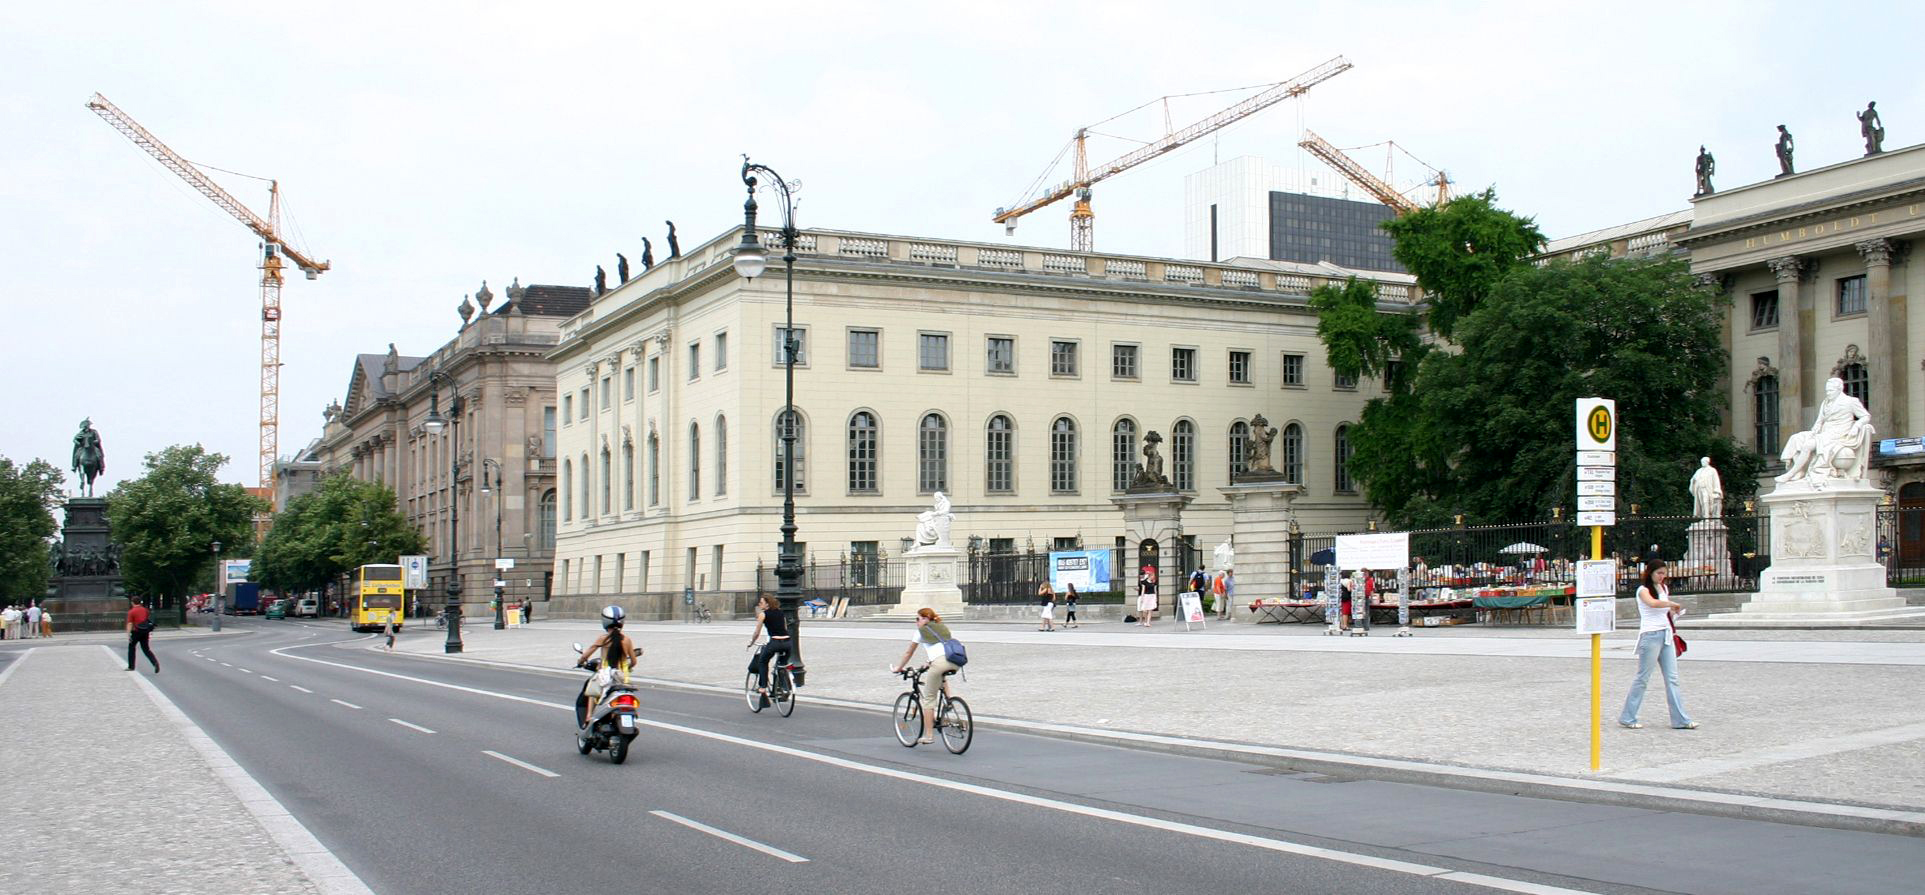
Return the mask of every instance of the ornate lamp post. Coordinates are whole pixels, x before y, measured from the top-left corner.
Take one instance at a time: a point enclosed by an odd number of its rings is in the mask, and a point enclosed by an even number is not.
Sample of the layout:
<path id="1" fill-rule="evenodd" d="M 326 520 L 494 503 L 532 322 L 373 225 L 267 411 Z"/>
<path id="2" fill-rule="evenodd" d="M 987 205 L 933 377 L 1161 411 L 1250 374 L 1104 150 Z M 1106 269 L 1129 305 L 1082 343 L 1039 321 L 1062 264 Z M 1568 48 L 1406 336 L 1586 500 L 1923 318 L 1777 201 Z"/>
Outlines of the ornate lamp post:
<path id="1" fill-rule="evenodd" d="M 217 633 L 221 631 L 221 620 L 224 589 L 222 579 L 222 569 L 220 559 L 221 542 L 217 540 L 211 543 L 211 551 L 214 561 L 214 573 L 213 588 L 215 593 L 213 600 L 214 615 L 211 626 L 211 631 Z"/>
<path id="2" fill-rule="evenodd" d="M 453 423 L 450 472 L 450 517 L 451 521 L 449 550 L 451 562 L 451 572 L 447 589 L 447 600 L 445 610 L 447 633 L 443 651 L 452 654 L 464 651 L 460 631 L 462 585 L 459 564 L 459 479 L 462 463 L 460 455 L 459 426 L 463 408 L 462 399 L 453 378 L 443 371 L 437 370 L 431 374 L 431 407 L 423 426 L 429 434 L 438 436 L 450 423 L 440 415 L 438 408 L 438 391 L 433 383 L 443 380 L 447 381 L 451 389 L 450 415 Z"/>
<path id="3" fill-rule="evenodd" d="M 734 253 L 733 266 L 737 273 L 751 281 L 767 269 L 768 251 L 759 241 L 756 222 L 758 174 L 766 176 L 781 200 L 782 224 L 779 234 L 785 271 L 785 323 L 783 334 L 785 396 L 782 433 L 784 495 L 780 550 L 776 570 L 777 584 L 776 595 L 791 636 L 790 661 L 799 667 L 802 663 L 798 611 L 802 596 L 801 583 L 802 570 L 797 548 L 794 491 L 794 371 L 798 350 L 793 317 L 793 275 L 798 232 L 794 224 L 794 203 L 790 184 L 768 166 L 752 163 L 745 154 L 741 174 L 747 193 L 744 210 L 745 221 L 742 238 Z M 798 670 L 796 681 L 800 686 L 804 675 Z"/>
<path id="4" fill-rule="evenodd" d="M 502 495 L 492 493 L 497 489 L 503 488 L 505 484 L 503 471 L 499 462 L 491 458 L 483 458 L 482 463 L 482 474 L 480 491 L 484 496 L 493 494 L 496 513 L 497 548 L 495 552 L 497 563 L 494 580 L 496 584 L 493 589 L 494 615 L 494 630 L 503 630 L 505 626 L 504 589 L 501 585 L 503 572 L 499 567 L 503 552 L 502 539 Z"/>

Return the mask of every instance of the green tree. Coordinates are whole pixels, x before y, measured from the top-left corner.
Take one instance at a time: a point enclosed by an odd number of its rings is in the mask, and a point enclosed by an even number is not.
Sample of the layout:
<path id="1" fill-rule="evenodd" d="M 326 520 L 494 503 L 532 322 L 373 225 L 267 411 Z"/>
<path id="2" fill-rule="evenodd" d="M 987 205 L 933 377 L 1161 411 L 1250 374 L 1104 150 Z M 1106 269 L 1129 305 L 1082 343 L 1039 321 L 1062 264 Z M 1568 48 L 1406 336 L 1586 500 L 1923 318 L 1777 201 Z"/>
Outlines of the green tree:
<path id="1" fill-rule="evenodd" d="M 1454 336 L 1457 321 L 1475 310 L 1496 285 L 1540 250 L 1546 241 L 1533 221 L 1497 208 L 1495 190 L 1487 189 L 1481 193 L 1461 196 L 1440 207 L 1425 208 L 1385 222 L 1382 228 L 1394 238 L 1393 257 L 1421 283 L 1428 301 L 1427 319 L 1432 332 L 1446 341 Z"/>
<path id="2" fill-rule="evenodd" d="M 57 527 L 52 509 L 58 504 L 65 474 L 51 464 L 37 459 L 23 466 L 16 465 L 11 459 L 0 457 L 0 597 L 9 602 L 43 597 L 51 573 L 50 540 Z"/>
<path id="3" fill-rule="evenodd" d="M 321 588 L 345 572 L 368 563 L 394 563 L 400 555 L 424 552 L 425 538 L 398 512 L 396 494 L 385 485 L 357 480 L 341 472 L 325 479 L 315 491 L 290 500 L 265 537 L 253 568 L 253 577 L 268 587 L 287 593 Z"/>
<path id="4" fill-rule="evenodd" d="M 223 557 L 247 556 L 253 549 L 253 518 L 268 507 L 239 484 L 219 484 L 215 474 L 229 461 L 225 455 L 208 452 L 200 445 L 176 445 L 146 456 L 144 476 L 120 484 L 108 497 L 108 516 L 114 540 L 123 546 L 120 568 L 128 593 L 161 598 L 163 606 L 173 605 L 211 578 L 213 542 L 220 542 Z"/>

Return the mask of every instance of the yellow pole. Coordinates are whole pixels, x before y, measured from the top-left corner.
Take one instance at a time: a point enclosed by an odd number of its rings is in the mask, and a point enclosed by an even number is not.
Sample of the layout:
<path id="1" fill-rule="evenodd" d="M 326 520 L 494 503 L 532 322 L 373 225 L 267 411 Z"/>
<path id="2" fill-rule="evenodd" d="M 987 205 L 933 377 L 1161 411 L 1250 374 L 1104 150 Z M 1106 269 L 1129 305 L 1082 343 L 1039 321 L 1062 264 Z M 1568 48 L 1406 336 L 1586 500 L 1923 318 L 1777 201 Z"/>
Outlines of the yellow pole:
<path id="1" fill-rule="evenodd" d="M 1595 772 L 1601 769 L 1601 634 L 1593 633 L 1591 637 L 1591 691 L 1590 714 L 1590 769 Z M 1592 560 L 1603 560 L 1603 526 L 1592 526 Z"/>

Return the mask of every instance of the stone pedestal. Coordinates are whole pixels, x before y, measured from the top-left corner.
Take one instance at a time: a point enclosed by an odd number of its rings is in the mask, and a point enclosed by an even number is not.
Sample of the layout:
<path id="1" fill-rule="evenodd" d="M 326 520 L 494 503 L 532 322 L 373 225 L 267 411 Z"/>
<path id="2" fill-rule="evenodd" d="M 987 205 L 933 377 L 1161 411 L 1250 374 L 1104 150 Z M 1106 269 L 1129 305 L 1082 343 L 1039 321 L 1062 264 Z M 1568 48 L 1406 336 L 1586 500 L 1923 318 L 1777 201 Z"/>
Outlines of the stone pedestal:
<path id="1" fill-rule="evenodd" d="M 1832 480 L 1819 489 L 1806 482 L 1787 483 L 1760 499 L 1769 510 L 1772 565 L 1761 574 L 1759 591 L 1737 612 L 1710 615 L 1710 622 L 1760 626 L 1853 625 L 1883 622 L 1908 616 L 1925 615 L 1925 608 L 1910 608 L 1886 582 L 1885 569 L 1875 560 L 1876 510 L 1884 493 L 1868 484 Z"/>
<path id="2" fill-rule="evenodd" d="M 41 605 L 55 614 L 57 626 L 76 631 L 88 625 L 84 620 L 90 617 L 111 617 L 115 620 L 128 608 L 121 587 L 121 579 L 106 516 L 106 498 L 76 497 L 68 500 L 64 507 L 60 562 Z"/>
<path id="3" fill-rule="evenodd" d="M 965 606 L 960 584 L 964 559 L 962 550 L 952 546 L 923 546 L 904 553 L 904 584 L 900 602 L 886 614 L 892 616 L 913 616 L 918 609 L 928 607 L 945 617 L 961 617 Z"/>
<path id="4" fill-rule="evenodd" d="M 1235 550 L 1235 592 L 1232 618 L 1249 617 L 1248 604 L 1256 598 L 1268 601 L 1294 598 L 1289 594 L 1290 566 L 1290 524 L 1294 517 L 1292 503 L 1303 487 L 1277 476 L 1239 479 L 1232 485 L 1219 489 L 1231 503 L 1233 546 Z"/>
<path id="5" fill-rule="evenodd" d="M 1164 486 L 1153 489 L 1132 490 L 1110 500 L 1124 513 L 1124 532 L 1126 539 L 1126 568 L 1112 572 L 1123 581 L 1125 614 L 1135 614 L 1138 596 L 1137 577 L 1148 556 L 1142 548 L 1146 541 L 1156 545 L 1154 560 L 1158 573 L 1159 610 L 1163 610 L 1162 618 L 1168 618 L 1176 605 L 1175 595 L 1181 592 L 1187 570 L 1178 567 L 1179 545 L 1182 538 L 1181 512 L 1193 498 Z"/>
<path id="6" fill-rule="evenodd" d="M 1732 575 L 1728 539 L 1728 528 L 1721 519 L 1704 519 L 1691 525 L 1687 530 L 1687 551 L 1676 574 L 1705 575 L 1728 578 Z"/>

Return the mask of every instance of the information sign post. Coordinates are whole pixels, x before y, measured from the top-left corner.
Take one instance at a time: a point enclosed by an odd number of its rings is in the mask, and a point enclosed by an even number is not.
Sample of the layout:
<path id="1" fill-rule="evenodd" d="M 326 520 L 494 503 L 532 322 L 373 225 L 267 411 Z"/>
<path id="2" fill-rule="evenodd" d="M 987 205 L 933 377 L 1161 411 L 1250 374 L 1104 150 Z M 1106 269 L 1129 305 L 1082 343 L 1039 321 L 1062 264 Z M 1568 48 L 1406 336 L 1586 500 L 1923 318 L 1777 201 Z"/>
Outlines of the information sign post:
<path id="1" fill-rule="evenodd" d="M 1603 527 L 1615 524 L 1615 459 L 1618 424 L 1614 399 L 1592 397 L 1575 400 L 1575 450 L 1579 501 L 1578 524 L 1592 527 L 1592 562 L 1580 563 L 1578 598 L 1608 598 L 1613 629 L 1615 617 L 1616 578 L 1615 563 L 1603 560 Z M 1601 769 L 1601 630 L 1587 627 L 1587 606 L 1579 605 L 1574 613 L 1580 632 L 1591 636 L 1590 769 L 1595 772 Z M 1598 565 L 1610 568 L 1604 593 L 1586 592 L 1599 588 Z"/>

